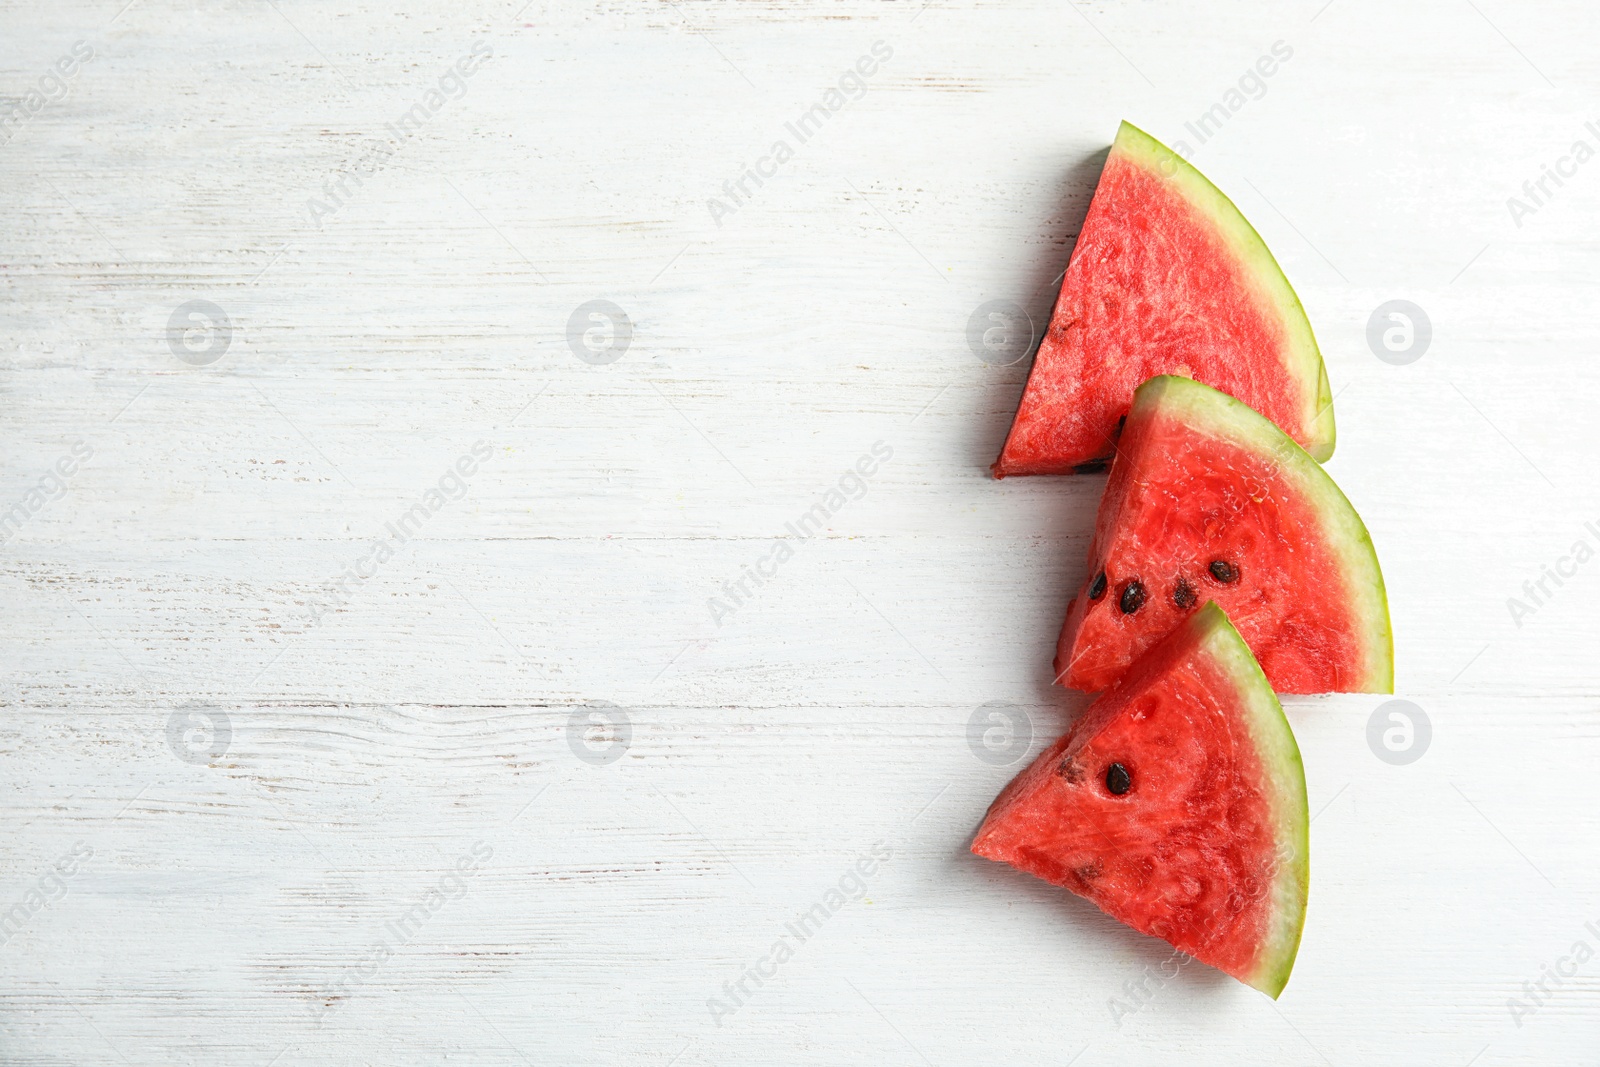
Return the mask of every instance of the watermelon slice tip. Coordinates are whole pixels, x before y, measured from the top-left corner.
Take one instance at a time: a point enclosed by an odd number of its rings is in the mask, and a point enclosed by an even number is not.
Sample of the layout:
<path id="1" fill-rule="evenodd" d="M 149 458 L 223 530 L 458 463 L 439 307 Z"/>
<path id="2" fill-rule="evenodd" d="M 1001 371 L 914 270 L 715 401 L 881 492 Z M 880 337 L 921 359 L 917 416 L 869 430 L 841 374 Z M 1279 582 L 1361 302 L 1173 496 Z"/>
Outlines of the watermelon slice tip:
<path id="1" fill-rule="evenodd" d="M 1113 917 L 1276 998 L 1288 980 L 1302 935 L 1308 886 L 1309 824 L 1304 774 L 1298 746 L 1264 674 L 1221 608 L 1210 602 L 1141 659 L 1120 685 L 1098 699 L 1072 728 L 1000 793 L 973 842 L 972 850 L 1082 895 Z"/>
<path id="2" fill-rule="evenodd" d="M 1002 452 L 992 467 L 993 476 L 1076 473 L 1113 454 L 1118 419 L 1126 413 L 1136 386 L 1155 374 L 1190 376 L 1236 396 L 1272 419 L 1321 462 L 1331 457 L 1336 439 L 1332 393 L 1325 365 L 1302 304 L 1262 239 L 1234 204 L 1185 159 L 1133 125 L 1123 121 L 1108 156 Z"/>

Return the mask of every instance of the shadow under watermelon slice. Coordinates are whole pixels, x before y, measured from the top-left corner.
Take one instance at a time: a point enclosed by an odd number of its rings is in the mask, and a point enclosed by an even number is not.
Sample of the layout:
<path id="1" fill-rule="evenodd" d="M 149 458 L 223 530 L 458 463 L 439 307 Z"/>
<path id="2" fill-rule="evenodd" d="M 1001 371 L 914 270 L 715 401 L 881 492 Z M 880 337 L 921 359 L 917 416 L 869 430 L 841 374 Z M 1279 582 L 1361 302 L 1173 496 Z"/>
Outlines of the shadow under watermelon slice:
<path id="1" fill-rule="evenodd" d="M 1301 939 L 1309 881 L 1307 799 L 1301 755 L 1280 705 L 1248 648 L 1219 606 L 1210 602 L 1136 664 L 1119 686 L 1100 697 L 1068 732 L 1016 778 L 995 800 L 971 847 L 975 854 L 999 861 L 1084 896 L 1114 918 L 1275 997 L 1287 982 Z"/>
<path id="2" fill-rule="evenodd" d="M 1331 457 L 1335 442 L 1332 396 L 1320 351 L 1302 305 L 1264 242 L 1234 204 L 1185 160 L 1131 124 L 1123 122 L 1105 164 L 1003 451 L 991 469 L 996 477 L 1064 473 L 1094 468 L 1111 455 L 1119 423 L 1139 383 L 1161 373 L 1189 376 L 1236 396 L 1275 422 L 1319 460 Z"/>

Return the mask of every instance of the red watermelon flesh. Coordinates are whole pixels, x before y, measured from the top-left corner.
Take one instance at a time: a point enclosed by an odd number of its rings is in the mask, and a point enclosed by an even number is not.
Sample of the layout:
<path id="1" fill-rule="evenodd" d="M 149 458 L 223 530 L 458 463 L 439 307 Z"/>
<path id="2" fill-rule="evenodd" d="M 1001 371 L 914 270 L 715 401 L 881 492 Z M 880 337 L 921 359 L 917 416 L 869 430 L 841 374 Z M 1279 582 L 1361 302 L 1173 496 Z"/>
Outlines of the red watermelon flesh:
<path id="1" fill-rule="evenodd" d="M 1142 654 L 1209 599 L 1222 604 L 1258 659 L 1274 688 L 1281 693 L 1393 692 L 1392 638 L 1383 579 L 1367 529 L 1326 471 L 1271 423 L 1236 399 L 1187 378 L 1164 376 L 1142 384 L 1135 396 L 1098 512 L 1085 584 L 1069 607 L 1054 665 L 1062 685 L 1093 692 L 1107 689 Z"/>
<path id="2" fill-rule="evenodd" d="M 1246 646 L 1219 607 L 1209 603 L 1136 664 L 1118 687 L 1100 697 L 1070 731 L 1016 778 L 995 800 L 971 848 L 974 853 L 1015 867 L 1085 897 L 1116 919 L 1275 997 L 1287 982 L 1300 942 L 1308 888 L 1308 818 L 1304 775 L 1298 747 L 1276 697 Z"/>
<path id="3" fill-rule="evenodd" d="M 1118 425 L 1140 383 L 1155 375 L 1178 374 L 1196 378 L 1244 401 L 1274 421 L 1320 461 L 1332 455 L 1335 439 L 1331 394 L 1320 352 L 1301 304 L 1265 244 L 1231 201 L 1178 155 L 1127 122 L 1120 125 L 1063 280 L 1056 308 L 1040 345 L 1010 433 L 992 472 L 997 476 L 1071 473 L 1080 468 L 1098 468 L 1112 453 Z"/>

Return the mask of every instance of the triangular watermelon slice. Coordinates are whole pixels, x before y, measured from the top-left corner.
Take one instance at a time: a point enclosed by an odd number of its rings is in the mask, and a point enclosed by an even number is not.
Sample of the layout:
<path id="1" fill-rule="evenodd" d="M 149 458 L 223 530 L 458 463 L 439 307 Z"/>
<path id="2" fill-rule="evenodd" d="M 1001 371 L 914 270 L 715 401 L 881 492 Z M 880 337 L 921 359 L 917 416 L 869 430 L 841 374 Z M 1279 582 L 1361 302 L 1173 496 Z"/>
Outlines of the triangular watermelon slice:
<path id="1" fill-rule="evenodd" d="M 1308 888 L 1308 816 L 1301 754 L 1280 706 L 1254 658 L 1221 609 L 1210 603 L 1136 664 L 1119 687 L 1099 698 L 1073 727 L 1008 786 L 992 804 L 971 851 L 998 860 L 1087 898 L 1113 917 L 1276 998 L 1286 984 L 1300 943 Z"/>
<path id="2" fill-rule="evenodd" d="M 1392 640 L 1384 582 L 1370 537 L 1358 515 L 1324 469 L 1269 421 L 1233 397 L 1186 378 L 1161 376 L 1142 384 L 1135 396 L 1098 512 L 1085 584 L 1069 608 L 1054 661 L 1058 682 L 1091 692 L 1106 689 L 1143 653 L 1208 599 L 1221 603 L 1249 644 L 1274 688 L 1280 693 L 1393 692 Z"/>
<path id="3" fill-rule="evenodd" d="M 1232 202 L 1187 162 L 1147 134 L 1124 121 L 1112 146 L 1064 278 L 1052 319 L 1040 345 L 1010 433 L 992 472 L 997 476 L 1068 473 L 1099 468 L 1112 453 L 1119 425 L 1140 382 L 1159 374 L 1188 375 L 1236 396 L 1273 420 L 1320 461 L 1329 458 L 1336 444 L 1332 397 L 1323 361 L 1303 308 L 1272 254 Z"/>

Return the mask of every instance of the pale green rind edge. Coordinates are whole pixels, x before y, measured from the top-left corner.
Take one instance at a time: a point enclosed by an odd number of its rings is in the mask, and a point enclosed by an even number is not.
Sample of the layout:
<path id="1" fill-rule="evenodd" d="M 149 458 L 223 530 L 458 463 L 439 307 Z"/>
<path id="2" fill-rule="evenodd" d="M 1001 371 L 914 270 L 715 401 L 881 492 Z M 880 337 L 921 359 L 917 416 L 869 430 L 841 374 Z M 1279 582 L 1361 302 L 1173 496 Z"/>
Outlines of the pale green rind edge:
<path id="1" fill-rule="evenodd" d="M 1182 411 L 1185 422 L 1261 455 L 1269 455 L 1285 478 L 1291 480 L 1316 510 L 1328 545 L 1342 562 L 1347 596 L 1353 601 L 1366 645 L 1366 671 L 1346 692 L 1392 693 L 1394 678 L 1392 629 L 1385 585 L 1371 535 L 1344 493 L 1320 464 L 1273 423 L 1246 404 L 1214 388 L 1188 378 L 1168 375 L 1151 378 L 1136 391 L 1132 412 L 1150 405 L 1165 411 Z"/>
<path id="2" fill-rule="evenodd" d="M 1273 887 L 1273 928 L 1266 939 L 1257 971 L 1247 979 L 1248 984 L 1276 999 L 1289 980 L 1302 937 L 1309 889 L 1309 825 L 1308 800 L 1302 757 L 1283 709 L 1253 654 L 1219 605 L 1210 601 L 1193 619 L 1202 647 L 1236 685 L 1236 692 L 1248 713 L 1245 720 L 1250 733 L 1250 740 L 1273 787 L 1272 804 L 1280 862 L 1285 849 L 1290 855 L 1280 864 Z"/>
<path id="3" fill-rule="evenodd" d="M 1129 158 L 1142 169 L 1170 182 L 1189 203 L 1211 221 L 1259 288 L 1261 296 L 1275 308 L 1290 337 L 1290 349 L 1300 366 L 1287 369 L 1306 384 L 1307 403 L 1316 405 L 1305 413 L 1309 437 L 1307 452 L 1323 463 L 1333 455 L 1337 434 L 1333 410 L 1333 397 L 1326 367 L 1305 309 L 1282 269 L 1259 234 L 1231 200 L 1181 156 L 1129 122 L 1121 122 L 1112 152 Z"/>

